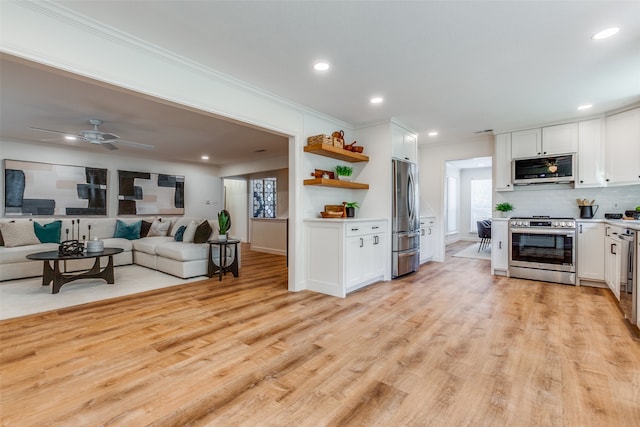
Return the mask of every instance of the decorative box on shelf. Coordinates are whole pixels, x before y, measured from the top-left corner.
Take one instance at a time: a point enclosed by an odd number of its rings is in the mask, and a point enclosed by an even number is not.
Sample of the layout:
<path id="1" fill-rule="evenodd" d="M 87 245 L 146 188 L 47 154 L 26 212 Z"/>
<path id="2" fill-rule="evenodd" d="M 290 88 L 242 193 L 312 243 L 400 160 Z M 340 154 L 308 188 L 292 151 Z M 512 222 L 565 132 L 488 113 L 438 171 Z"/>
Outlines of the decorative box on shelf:
<path id="1" fill-rule="evenodd" d="M 343 148 L 344 144 L 344 140 L 342 139 L 323 134 L 309 137 L 306 144 L 310 146 L 314 145 L 318 145 L 331 146 L 339 148 Z"/>

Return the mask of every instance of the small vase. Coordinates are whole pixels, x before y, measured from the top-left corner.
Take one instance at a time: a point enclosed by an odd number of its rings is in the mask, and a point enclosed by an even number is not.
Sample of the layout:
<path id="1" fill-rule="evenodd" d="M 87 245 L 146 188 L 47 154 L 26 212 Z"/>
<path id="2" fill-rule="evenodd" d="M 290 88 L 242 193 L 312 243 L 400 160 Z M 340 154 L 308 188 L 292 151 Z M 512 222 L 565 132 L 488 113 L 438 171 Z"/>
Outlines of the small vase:
<path id="1" fill-rule="evenodd" d="M 351 218 L 355 217 L 355 208 L 353 207 L 347 207 L 345 208 L 346 212 L 346 216 L 349 218 Z"/>
<path id="2" fill-rule="evenodd" d="M 218 236 L 218 241 L 225 242 L 223 241 L 227 241 L 227 234 L 223 234 Z"/>
<path id="3" fill-rule="evenodd" d="M 349 182 L 351 181 L 351 177 L 350 176 L 338 175 L 338 179 L 342 181 L 346 181 Z"/>

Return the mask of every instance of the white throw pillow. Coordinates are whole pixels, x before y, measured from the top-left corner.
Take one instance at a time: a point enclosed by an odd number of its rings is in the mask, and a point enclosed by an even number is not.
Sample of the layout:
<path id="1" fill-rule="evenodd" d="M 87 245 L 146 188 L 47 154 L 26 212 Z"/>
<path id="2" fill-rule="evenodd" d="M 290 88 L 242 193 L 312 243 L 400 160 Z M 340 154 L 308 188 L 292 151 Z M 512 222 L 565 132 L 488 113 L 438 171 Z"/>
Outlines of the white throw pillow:
<path id="1" fill-rule="evenodd" d="M 184 232 L 183 237 L 183 242 L 186 243 L 193 243 L 195 235 L 198 225 L 195 221 L 192 220 L 187 226 Z"/>
<path id="2" fill-rule="evenodd" d="M 167 220 L 163 221 L 156 219 L 151 226 L 149 231 L 146 237 L 159 236 L 167 236 L 171 222 Z"/>
<path id="3" fill-rule="evenodd" d="M 0 229 L 4 242 L 5 247 L 13 247 L 29 245 L 35 245 L 40 244 L 40 240 L 37 237 L 34 230 L 34 226 L 32 221 L 19 221 L 0 224 Z"/>

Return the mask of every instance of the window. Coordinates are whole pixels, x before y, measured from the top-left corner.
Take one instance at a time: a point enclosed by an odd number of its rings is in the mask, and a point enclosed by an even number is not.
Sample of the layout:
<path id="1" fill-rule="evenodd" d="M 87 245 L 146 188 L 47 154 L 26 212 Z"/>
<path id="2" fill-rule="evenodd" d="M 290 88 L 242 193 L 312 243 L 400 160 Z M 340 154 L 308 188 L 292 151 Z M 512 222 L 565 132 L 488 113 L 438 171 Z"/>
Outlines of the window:
<path id="1" fill-rule="evenodd" d="M 470 198 L 470 232 L 474 233 L 477 232 L 477 221 L 479 221 L 491 218 L 492 210 L 492 179 L 471 179 Z"/>
<path id="2" fill-rule="evenodd" d="M 251 186 L 253 194 L 252 201 L 252 206 L 253 218 L 276 218 L 276 201 L 277 185 L 276 178 L 253 179 L 251 182 Z"/>

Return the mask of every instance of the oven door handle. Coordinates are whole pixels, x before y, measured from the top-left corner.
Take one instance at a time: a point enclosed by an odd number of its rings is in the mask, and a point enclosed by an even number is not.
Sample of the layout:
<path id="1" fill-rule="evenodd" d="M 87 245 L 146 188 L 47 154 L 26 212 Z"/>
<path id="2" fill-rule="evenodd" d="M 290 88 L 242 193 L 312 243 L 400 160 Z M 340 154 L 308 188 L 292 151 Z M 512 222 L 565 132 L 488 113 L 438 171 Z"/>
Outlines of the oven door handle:
<path id="1" fill-rule="evenodd" d="M 570 237 L 575 235 L 575 229 L 568 230 L 566 229 L 543 229 L 521 228 L 511 228 L 510 231 L 511 233 L 528 234 L 551 235 L 562 235 Z"/>

